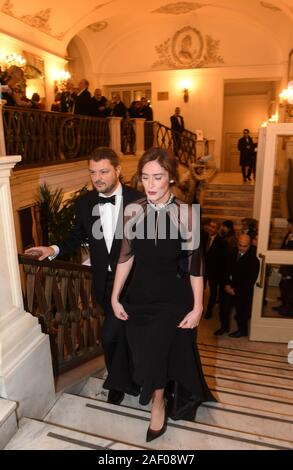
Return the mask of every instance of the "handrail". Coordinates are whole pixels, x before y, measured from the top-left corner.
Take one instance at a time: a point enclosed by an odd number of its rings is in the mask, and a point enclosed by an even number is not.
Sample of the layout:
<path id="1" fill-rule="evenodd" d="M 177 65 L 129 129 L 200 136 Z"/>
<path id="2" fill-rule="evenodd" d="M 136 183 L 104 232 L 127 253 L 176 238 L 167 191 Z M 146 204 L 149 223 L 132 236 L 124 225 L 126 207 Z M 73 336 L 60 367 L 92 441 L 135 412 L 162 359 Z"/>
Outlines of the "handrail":
<path id="1" fill-rule="evenodd" d="M 101 354 L 101 319 L 102 311 L 100 306 L 96 304 L 92 291 L 92 282 L 91 267 L 62 261 L 40 261 L 30 256 L 18 255 L 19 263 L 22 266 L 25 280 L 23 288 L 24 294 L 24 302 L 26 310 L 39 318 L 43 333 L 49 333 L 54 373 L 57 375 Z"/>

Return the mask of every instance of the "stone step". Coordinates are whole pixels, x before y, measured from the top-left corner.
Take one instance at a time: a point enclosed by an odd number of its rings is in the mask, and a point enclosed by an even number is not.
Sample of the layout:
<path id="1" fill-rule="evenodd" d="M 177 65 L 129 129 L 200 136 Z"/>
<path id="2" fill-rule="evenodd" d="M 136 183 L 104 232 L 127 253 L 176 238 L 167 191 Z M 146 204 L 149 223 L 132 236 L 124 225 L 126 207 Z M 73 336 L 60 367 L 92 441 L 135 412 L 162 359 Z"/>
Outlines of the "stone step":
<path id="1" fill-rule="evenodd" d="M 250 217 L 252 216 L 252 207 L 248 207 L 226 206 L 222 205 L 218 206 L 208 205 L 204 204 L 203 209 L 204 213 L 210 215 L 219 215 L 224 216 L 229 220 L 230 216 L 234 216 L 239 218 Z"/>
<path id="2" fill-rule="evenodd" d="M 255 346 L 251 349 L 247 347 L 244 349 L 236 345 L 230 346 L 218 344 L 214 344 L 201 341 L 198 341 L 197 344 L 199 349 L 207 349 L 211 351 L 222 353 L 233 354 L 238 356 L 258 358 L 268 360 L 279 361 L 288 366 L 288 356 L 283 354 L 277 353 L 268 352 L 260 350 L 255 349 Z"/>
<path id="3" fill-rule="evenodd" d="M 254 197 L 254 192 L 245 192 L 238 190 L 240 191 L 231 191 L 225 190 L 221 191 L 217 191 L 210 189 L 208 189 L 204 191 L 204 200 L 207 198 L 226 198 L 238 200 L 242 200 L 244 198 L 253 201 Z"/>
<path id="4" fill-rule="evenodd" d="M 293 442 L 228 429 L 216 426 L 184 421 L 176 421 L 168 420 L 168 428 L 166 433 L 161 437 L 149 443 L 144 442 L 149 421 L 149 412 L 141 410 L 117 406 L 87 398 L 67 394 L 63 394 L 45 418 L 46 422 L 91 434 L 118 440 L 123 436 L 125 440 L 133 446 L 144 446 L 150 449 L 171 450 L 226 450 L 289 449 L 293 448 Z"/>
<path id="5" fill-rule="evenodd" d="M 203 403 L 197 410 L 195 421 L 202 424 L 213 425 L 225 428 L 249 433 L 253 429 L 254 434 L 271 437 L 276 439 L 281 438 L 289 441 L 293 441 L 293 422 L 292 417 L 268 411 L 259 411 L 240 406 L 220 403 Z M 102 401 L 107 401 L 107 393 L 102 387 L 103 380 L 91 377 L 88 382 L 80 393 L 82 396 Z M 139 409 L 146 411 L 150 411 L 150 404 L 146 407 L 140 405 L 137 397 L 126 395 L 122 403 L 123 407 Z"/>
<path id="6" fill-rule="evenodd" d="M 217 351 L 216 352 L 205 350 L 206 351 L 200 350 L 200 355 L 202 362 L 204 359 L 208 366 L 209 365 L 221 366 L 225 365 L 229 367 L 237 367 L 242 370 L 243 369 L 248 369 L 253 372 L 265 372 L 271 374 L 277 374 L 281 376 L 285 376 L 291 378 L 293 377 L 293 371 L 289 364 L 284 362 L 272 361 L 267 361 L 262 358 L 258 358 L 241 356 L 236 354 L 227 354 Z"/>
<path id="7" fill-rule="evenodd" d="M 95 436 L 58 426 L 26 418 L 22 418 L 20 422 L 19 430 L 5 447 L 5 450 L 101 450 L 105 451 L 110 449 L 113 450 L 132 450 L 143 449 L 143 447 L 133 446 L 111 439 L 106 439 L 102 437 Z"/>
<path id="8" fill-rule="evenodd" d="M 205 185 L 204 189 L 206 190 L 221 191 L 226 191 L 224 190 L 231 191 L 237 191 L 254 192 L 254 188 L 255 188 L 254 184 L 246 182 L 248 183 L 244 184 L 232 184 L 226 183 L 220 184 L 210 183 Z"/>
<path id="9" fill-rule="evenodd" d="M 253 207 L 253 199 L 250 200 L 250 199 L 242 197 L 242 198 L 236 201 L 235 198 L 231 199 L 228 197 L 219 198 L 213 197 L 205 197 L 204 202 L 204 206 L 208 205 L 209 206 L 231 206 L 246 207 L 251 206 L 252 209 Z M 280 205 L 278 201 L 273 201 L 273 205 L 272 203 L 273 208 L 278 210 L 280 209 Z"/>
<path id="10" fill-rule="evenodd" d="M 232 206 L 243 207 L 247 208 L 248 207 L 252 209 L 253 207 L 253 201 L 251 201 L 251 202 L 247 200 L 242 198 L 242 200 L 237 201 L 237 205 L 235 199 L 231 199 L 209 198 L 205 198 L 204 203 L 204 207 L 216 207 L 220 206 L 225 207 Z"/>
<path id="11" fill-rule="evenodd" d="M 16 415 L 17 403 L 0 397 L 0 450 L 4 448 L 11 438 L 17 431 L 17 419 Z"/>

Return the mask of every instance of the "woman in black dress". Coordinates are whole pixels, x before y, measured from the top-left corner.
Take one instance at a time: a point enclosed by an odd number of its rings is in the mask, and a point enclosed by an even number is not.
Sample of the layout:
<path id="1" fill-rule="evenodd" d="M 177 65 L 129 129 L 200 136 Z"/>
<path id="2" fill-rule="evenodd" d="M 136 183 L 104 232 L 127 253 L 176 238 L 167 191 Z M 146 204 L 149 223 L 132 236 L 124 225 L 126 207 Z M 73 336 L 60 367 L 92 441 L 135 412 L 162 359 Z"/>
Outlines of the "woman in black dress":
<path id="1" fill-rule="evenodd" d="M 109 376 L 104 384 L 105 388 L 118 390 L 135 395 L 140 394 L 140 403 L 146 405 L 152 399 L 151 419 L 147 434 L 147 441 L 151 441 L 164 433 L 166 429 L 167 414 L 173 419 L 194 419 L 196 409 L 202 401 L 215 401 L 205 382 L 196 345 L 196 330 L 202 314 L 203 288 L 203 262 L 196 238 L 200 231 L 192 206 L 185 204 L 172 195 L 170 186 L 176 177 L 176 159 L 165 150 L 158 148 L 151 148 L 141 158 L 138 165 L 138 174 L 147 196 L 126 207 L 124 236 L 112 294 L 112 304 L 115 316 L 125 322 Z M 130 281 L 125 294 L 120 303 L 120 294 L 131 271 Z M 168 398 L 168 410 L 165 409 L 165 398 Z"/>

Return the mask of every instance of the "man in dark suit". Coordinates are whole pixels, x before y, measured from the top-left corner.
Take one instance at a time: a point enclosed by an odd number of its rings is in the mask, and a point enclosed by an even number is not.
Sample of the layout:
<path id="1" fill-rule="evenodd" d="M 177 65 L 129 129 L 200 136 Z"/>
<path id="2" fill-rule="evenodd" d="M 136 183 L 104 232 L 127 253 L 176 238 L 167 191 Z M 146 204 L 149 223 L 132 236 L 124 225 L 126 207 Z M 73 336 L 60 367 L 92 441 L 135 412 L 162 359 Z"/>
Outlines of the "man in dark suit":
<path id="1" fill-rule="evenodd" d="M 240 152 L 240 165 L 242 169 L 243 182 L 252 181 L 250 177 L 252 172 L 253 166 L 253 160 L 255 157 L 254 153 L 255 151 L 255 146 L 251 137 L 249 134 L 249 129 L 243 129 L 243 136 L 238 142 L 238 149 Z M 248 165 L 248 171 L 246 174 L 246 168 Z"/>
<path id="2" fill-rule="evenodd" d="M 176 106 L 175 110 L 175 114 L 170 117 L 172 133 L 173 142 L 174 148 L 174 153 L 177 157 L 181 146 L 181 135 L 180 135 L 184 130 L 184 120 L 182 116 L 180 114 L 180 108 Z"/>
<path id="3" fill-rule="evenodd" d="M 259 271 L 259 261 L 256 256 L 255 249 L 251 244 L 251 240 L 249 235 L 241 234 L 238 239 L 237 248 L 233 249 L 228 261 L 224 284 L 224 291 L 220 309 L 220 317 L 221 327 L 214 334 L 219 336 L 229 331 L 230 327 L 230 315 L 233 305 L 236 309 L 236 319 L 238 327 L 236 331 L 229 334 L 229 336 L 236 338 L 248 335 L 248 323 L 251 313 L 253 294 L 253 290 Z"/>
<path id="4" fill-rule="evenodd" d="M 218 294 L 222 288 L 223 278 L 223 267 L 226 261 L 227 245 L 219 234 L 219 223 L 214 220 L 210 220 L 208 227 L 208 236 L 205 240 L 204 244 L 205 250 L 205 258 L 206 278 L 209 284 L 209 300 L 204 318 L 208 319 L 212 317 L 212 311 L 217 299 Z"/>
<path id="5" fill-rule="evenodd" d="M 52 259 L 57 256 L 67 254 L 73 251 L 86 241 L 89 245 L 90 257 L 92 268 L 94 290 L 97 301 L 103 306 L 105 317 L 102 333 L 102 342 L 106 365 L 109 372 L 115 351 L 122 322 L 115 317 L 111 305 L 111 295 L 115 273 L 120 251 L 121 241 L 123 237 L 123 211 L 125 206 L 141 197 L 140 193 L 129 187 L 121 185 L 119 180 L 120 168 L 118 156 L 112 149 L 101 147 L 94 150 L 89 158 L 89 171 L 94 190 L 80 197 L 76 202 L 75 223 L 68 237 L 62 244 L 45 247 L 36 247 L 26 250 L 26 254 L 37 255 L 40 261 L 46 258 Z M 117 404 L 121 403 L 124 393 L 112 390 L 108 396 L 108 401 Z"/>
<path id="6" fill-rule="evenodd" d="M 92 106 L 91 95 L 89 91 L 88 90 L 89 84 L 88 80 L 84 79 L 83 79 L 79 82 L 78 87 L 79 91 L 75 97 L 74 114 L 85 115 L 91 115 Z"/>

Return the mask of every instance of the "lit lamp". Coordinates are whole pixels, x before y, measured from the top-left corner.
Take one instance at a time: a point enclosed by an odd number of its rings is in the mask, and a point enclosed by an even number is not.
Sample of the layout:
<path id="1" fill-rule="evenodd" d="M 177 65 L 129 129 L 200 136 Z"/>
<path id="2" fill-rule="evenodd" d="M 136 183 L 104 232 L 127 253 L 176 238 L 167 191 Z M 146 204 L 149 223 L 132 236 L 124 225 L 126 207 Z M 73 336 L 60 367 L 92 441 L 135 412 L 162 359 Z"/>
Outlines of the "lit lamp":
<path id="1" fill-rule="evenodd" d="M 61 70 L 55 73 L 55 78 L 56 88 L 60 91 L 61 91 L 65 90 L 66 86 L 66 82 L 71 78 L 71 74 L 68 72 L 64 70 Z"/>
<path id="2" fill-rule="evenodd" d="M 290 81 L 287 88 L 283 90 L 282 91 L 279 96 L 280 100 L 280 105 L 286 106 L 285 107 L 287 116 L 291 118 L 292 117 L 293 117 L 292 111 L 293 113 L 293 81 Z"/>
<path id="3" fill-rule="evenodd" d="M 189 99 L 189 93 L 192 85 L 191 80 L 185 79 L 183 80 L 182 80 L 178 83 L 178 87 L 181 91 L 183 95 L 183 99 L 184 103 L 188 103 Z"/>
<path id="4" fill-rule="evenodd" d="M 188 88 L 184 88 L 183 91 L 183 99 L 185 103 L 188 103 L 189 99 L 189 93 Z"/>

